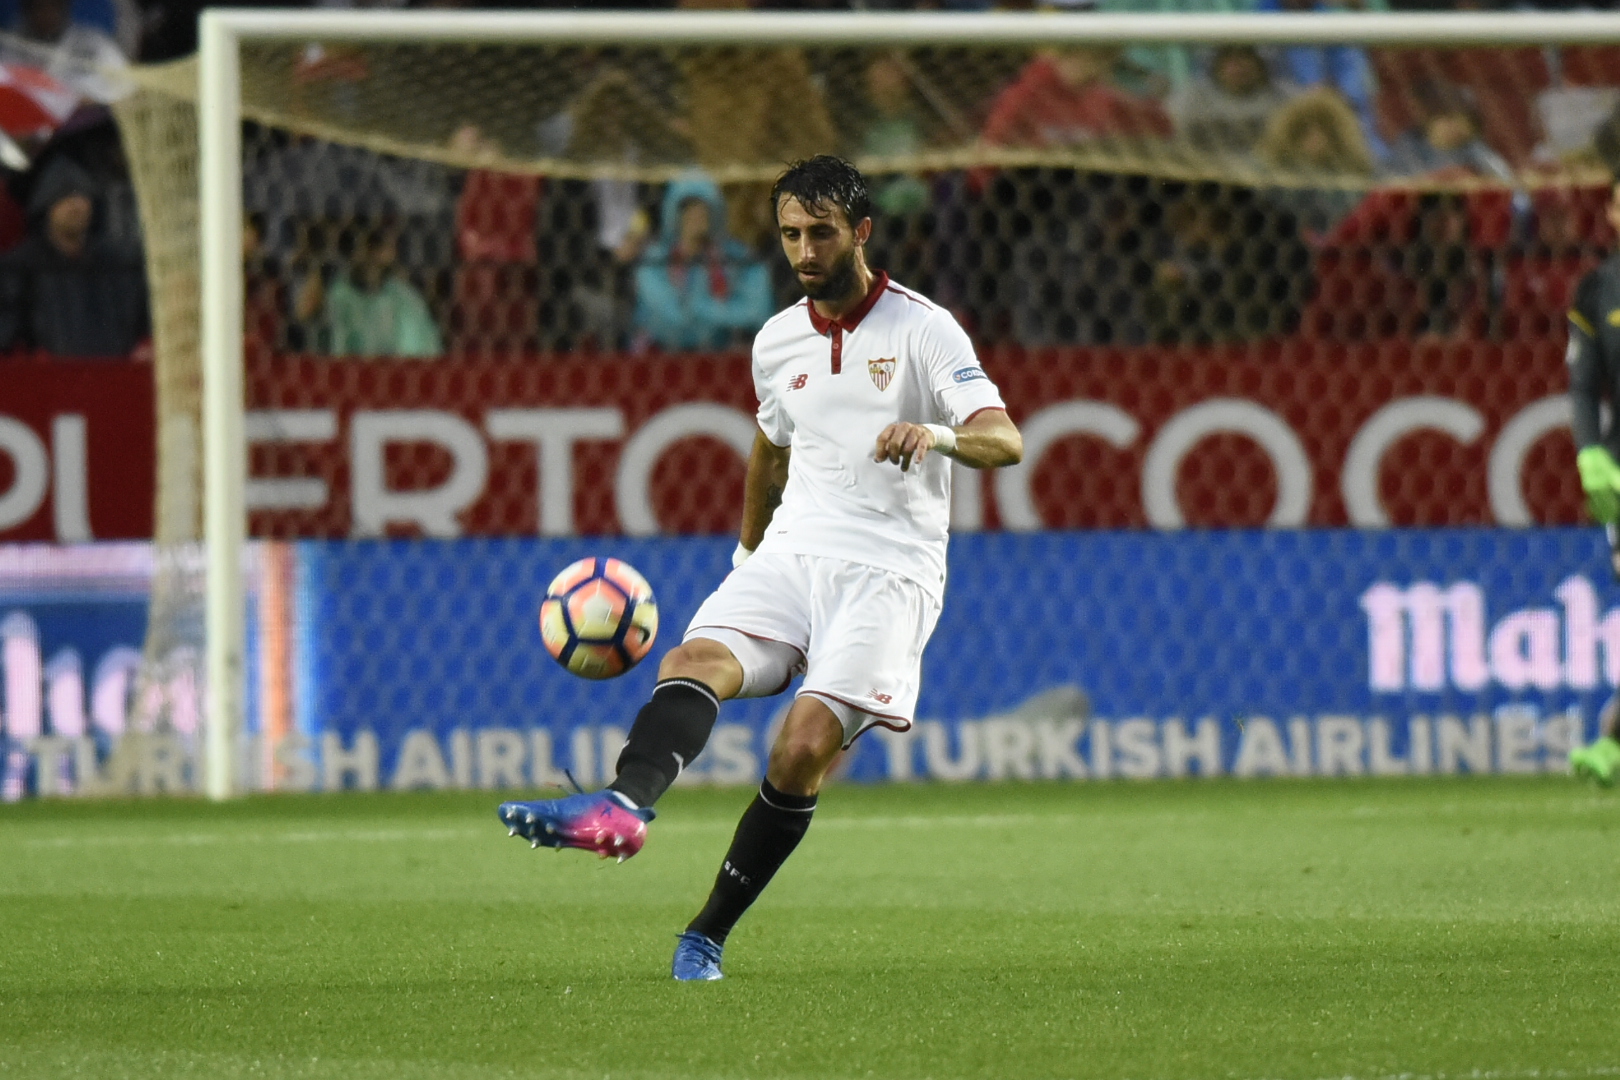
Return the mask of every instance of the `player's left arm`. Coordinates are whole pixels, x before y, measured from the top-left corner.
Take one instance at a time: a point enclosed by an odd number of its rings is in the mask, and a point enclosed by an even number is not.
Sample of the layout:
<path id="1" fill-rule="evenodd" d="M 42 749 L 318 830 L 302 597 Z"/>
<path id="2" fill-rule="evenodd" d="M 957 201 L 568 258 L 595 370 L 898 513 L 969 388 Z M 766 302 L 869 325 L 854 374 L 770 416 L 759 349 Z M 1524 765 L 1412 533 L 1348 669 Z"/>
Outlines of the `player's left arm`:
<path id="1" fill-rule="evenodd" d="M 1023 446 L 1021 433 L 1005 411 L 999 408 L 985 408 L 973 415 L 963 424 L 953 428 L 941 425 L 900 422 L 887 426 L 877 437 L 874 460 L 896 463 L 904 470 L 923 461 L 930 452 L 944 453 L 954 460 L 973 468 L 994 468 L 1016 465 L 1022 460 Z"/>
<path id="2" fill-rule="evenodd" d="M 960 418 L 961 424 L 896 422 L 878 434 L 873 460 L 898 464 L 904 472 L 932 452 L 942 453 L 967 466 L 982 469 L 1017 465 L 1022 459 L 1022 437 L 1005 410 L 1003 399 L 977 358 L 971 340 L 949 312 L 936 308 L 917 328 L 913 356 L 932 396 L 929 411 L 947 421 Z"/>

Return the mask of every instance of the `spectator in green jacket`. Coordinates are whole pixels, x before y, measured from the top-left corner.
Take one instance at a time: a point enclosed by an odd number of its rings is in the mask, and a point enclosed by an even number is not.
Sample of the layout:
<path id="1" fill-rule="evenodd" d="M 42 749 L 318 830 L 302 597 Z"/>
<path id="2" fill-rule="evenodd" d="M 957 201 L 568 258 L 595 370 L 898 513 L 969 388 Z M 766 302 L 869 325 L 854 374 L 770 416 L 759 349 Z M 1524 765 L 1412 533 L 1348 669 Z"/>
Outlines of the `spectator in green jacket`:
<path id="1" fill-rule="evenodd" d="M 300 297 L 299 309 L 318 313 L 317 338 L 326 354 L 336 356 L 376 356 L 410 358 L 433 358 L 444 354 L 441 334 L 422 294 L 398 272 L 398 239 L 392 228 L 378 227 L 360 237 L 350 269 L 324 288 L 314 275 L 305 288 L 317 294 Z"/>

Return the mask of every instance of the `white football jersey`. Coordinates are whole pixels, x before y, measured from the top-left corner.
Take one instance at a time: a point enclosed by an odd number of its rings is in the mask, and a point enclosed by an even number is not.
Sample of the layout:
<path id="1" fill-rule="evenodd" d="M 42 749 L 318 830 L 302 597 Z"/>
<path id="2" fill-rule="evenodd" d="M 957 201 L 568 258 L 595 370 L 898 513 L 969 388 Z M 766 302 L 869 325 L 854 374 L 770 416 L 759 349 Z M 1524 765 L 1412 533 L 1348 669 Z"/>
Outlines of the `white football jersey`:
<path id="1" fill-rule="evenodd" d="M 754 340 L 753 367 L 760 429 L 774 445 L 791 447 L 788 484 L 758 550 L 832 557 L 888 570 L 914 580 L 938 596 L 943 593 L 951 493 L 951 460 L 936 452 L 904 473 L 896 463 L 873 461 L 877 436 L 889 424 L 900 421 L 959 426 L 984 409 L 1004 407 L 1001 396 L 980 365 L 969 338 L 949 312 L 879 273 L 865 301 L 838 321 L 823 320 L 807 299 L 768 320 Z"/>

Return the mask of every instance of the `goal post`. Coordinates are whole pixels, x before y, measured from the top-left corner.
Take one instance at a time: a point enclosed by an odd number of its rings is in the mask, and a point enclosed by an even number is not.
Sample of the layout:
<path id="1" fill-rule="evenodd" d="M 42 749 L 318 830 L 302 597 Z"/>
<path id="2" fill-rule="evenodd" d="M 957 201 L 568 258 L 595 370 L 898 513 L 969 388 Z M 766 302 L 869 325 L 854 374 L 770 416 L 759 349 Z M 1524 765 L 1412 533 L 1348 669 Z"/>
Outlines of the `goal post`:
<path id="1" fill-rule="evenodd" d="M 1620 45 L 1620 13 L 1372 14 L 957 14 L 684 12 L 650 13 L 215 10 L 201 14 L 197 84 L 204 527 L 206 554 L 206 793 L 217 800 L 240 792 L 234 748 L 244 712 L 247 630 L 242 558 L 246 540 L 248 453 L 245 433 L 243 236 L 243 48 L 251 45 L 308 43 L 699 47 L 703 46 L 1021 48 L 1079 45 L 1197 44 L 1423 46 Z M 1024 160 L 970 142 L 938 159 L 957 169 Z M 553 163 L 503 158 L 501 164 L 543 175 Z M 591 163 L 573 162 L 574 175 L 591 175 Z M 342 141 L 329 128 L 318 128 L 324 137 Z"/>
<path id="2" fill-rule="evenodd" d="M 235 793 L 234 750 L 241 717 L 246 641 L 241 560 L 246 537 L 245 492 L 247 461 L 244 431 L 242 228 L 241 126 L 239 32 L 215 12 L 204 12 L 199 25 L 199 88 L 198 101 L 203 417 L 203 523 L 206 558 L 205 651 L 206 698 L 205 791 L 211 799 L 224 799 Z"/>

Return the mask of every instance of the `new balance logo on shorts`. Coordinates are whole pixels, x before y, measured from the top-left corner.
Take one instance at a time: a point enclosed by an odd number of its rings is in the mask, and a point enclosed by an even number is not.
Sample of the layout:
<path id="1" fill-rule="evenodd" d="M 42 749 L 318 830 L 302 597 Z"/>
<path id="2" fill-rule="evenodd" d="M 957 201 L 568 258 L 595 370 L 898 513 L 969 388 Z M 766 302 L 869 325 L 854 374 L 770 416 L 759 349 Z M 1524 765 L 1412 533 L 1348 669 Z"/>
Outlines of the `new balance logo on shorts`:
<path id="1" fill-rule="evenodd" d="M 806 385 L 808 380 L 808 373 L 802 373 L 792 377 L 788 384 L 788 389 L 790 391 L 803 389 Z"/>
<path id="2" fill-rule="evenodd" d="M 874 689 L 870 691 L 868 696 L 881 704 L 887 705 L 893 702 L 892 695 L 883 693 Z"/>

